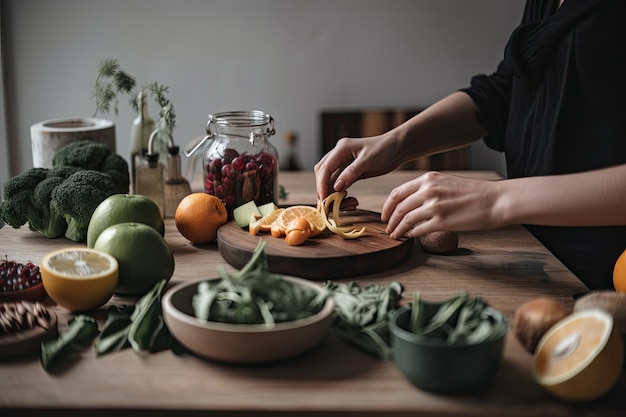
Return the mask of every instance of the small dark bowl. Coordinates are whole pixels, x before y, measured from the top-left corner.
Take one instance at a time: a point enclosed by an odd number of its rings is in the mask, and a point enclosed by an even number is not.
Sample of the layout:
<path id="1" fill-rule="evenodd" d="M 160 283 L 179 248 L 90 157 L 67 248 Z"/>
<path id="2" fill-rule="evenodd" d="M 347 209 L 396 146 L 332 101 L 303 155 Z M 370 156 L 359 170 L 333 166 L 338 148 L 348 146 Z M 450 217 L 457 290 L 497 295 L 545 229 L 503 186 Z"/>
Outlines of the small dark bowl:
<path id="1" fill-rule="evenodd" d="M 18 301 L 22 300 L 29 301 L 40 301 L 44 299 L 47 294 L 41 281 L 37 284 L 22 290 L 2 292 L 0 292 L 0 302 L 11 301 Z"/>
<path id="2" fill-rule="evenodd" d="M 411 307 L 404 307 L 394 312 L 389 323 L 392 349 L 395 364 L 407 378 L 412 383 L 419 388 L 436 393 L 457 395 L 474 393 L 486 390 L 492 385 L 496 377 L 503 356 L 505 335 L 507 331 L 507 325 L 503 326 L 497 336 L 492 340 L 476 344 L 450 345 L 440 338 L 417 335 L 408 330 L 411 313 Z M 436 312 L 440 304 L 430 303 L 423 303 L 430 317 Z M 504 320 L 501 313 L 494 309 L 489 307 L 488 314 L 499 320 Z"/>

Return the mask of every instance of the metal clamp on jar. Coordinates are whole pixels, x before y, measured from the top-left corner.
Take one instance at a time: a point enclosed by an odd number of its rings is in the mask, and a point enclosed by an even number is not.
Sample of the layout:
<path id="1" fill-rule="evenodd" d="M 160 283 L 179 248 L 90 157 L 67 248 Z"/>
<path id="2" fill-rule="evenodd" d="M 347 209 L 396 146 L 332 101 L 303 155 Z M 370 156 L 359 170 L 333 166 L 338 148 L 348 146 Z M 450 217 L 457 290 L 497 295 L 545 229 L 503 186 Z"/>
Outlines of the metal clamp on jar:
<path id="1" fill-rule="evenodd" d="M 221 199 L 226 206 L 230 219 L 235 208 L 250 201 L 254 201 L 259 206 L 271 202 L 278 203 L 278 176 L 279 164 L 277 150 L 267 139 L 275 134 L 273 118 L 261 110 L 224 112 L 209 115 L 206 127 L 207 135 L 192 149 L 184 154 L 189 157 L 204 146 L 203 154 L 204 172 L 204 191 Z"/>

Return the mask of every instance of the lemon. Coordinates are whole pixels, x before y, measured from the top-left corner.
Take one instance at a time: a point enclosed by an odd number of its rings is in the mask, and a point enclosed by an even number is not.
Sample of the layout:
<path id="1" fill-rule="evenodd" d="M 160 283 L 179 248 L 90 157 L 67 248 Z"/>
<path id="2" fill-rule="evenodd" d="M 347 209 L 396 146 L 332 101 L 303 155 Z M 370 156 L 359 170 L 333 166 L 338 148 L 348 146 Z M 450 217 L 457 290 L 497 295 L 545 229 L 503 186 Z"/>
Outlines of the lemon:
<path id="1" fill-rule="evenodd" d="M 119 268 L 117 260 L 109 254 L 91 249 L 70 247 L 57 250 L 49 253 L 41 260 L 40 267 L 43 286 L 50 298 L 58 304 L 72 311 L 79 311 L 95 309 L 105 304 L 111 297 L 118 282 L 119 274 Z"/>
<path id="2" fill-rule="evenodd" d="M 569 401 L 585 401 L 597 399 L 607 393 L 616 383 L 622 372 L 624 348 L 620 332 L 609 312 L 599 309 L 590 309 L 573 313 L 558 322 L 545 333 L 538 345 L 534 357 L 534 376 L 538 383 L 557 398 Z"/>

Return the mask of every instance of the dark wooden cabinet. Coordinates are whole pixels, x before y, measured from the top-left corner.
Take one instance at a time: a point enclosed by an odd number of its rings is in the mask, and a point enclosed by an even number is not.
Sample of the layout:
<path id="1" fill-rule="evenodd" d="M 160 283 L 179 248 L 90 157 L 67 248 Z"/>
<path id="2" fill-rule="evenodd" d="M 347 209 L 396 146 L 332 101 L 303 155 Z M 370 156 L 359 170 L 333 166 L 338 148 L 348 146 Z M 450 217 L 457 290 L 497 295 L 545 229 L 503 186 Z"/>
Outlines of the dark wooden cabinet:
<path id="1" fill-rule="evenodd" d="M 342 109 L 322 110 L 321 115 L 321 135 L 322 155 L 334 147 L 337 141 L 344 137 L 362 137 L 378 135 L 385 132 L 417 115 L 424 108 L 401 108 L 393 109 Z M 469 169 L 469 148 L 455 150 L 420 158 L 403 165 L 399 169 L 436 170 L 464 170 Z"/>

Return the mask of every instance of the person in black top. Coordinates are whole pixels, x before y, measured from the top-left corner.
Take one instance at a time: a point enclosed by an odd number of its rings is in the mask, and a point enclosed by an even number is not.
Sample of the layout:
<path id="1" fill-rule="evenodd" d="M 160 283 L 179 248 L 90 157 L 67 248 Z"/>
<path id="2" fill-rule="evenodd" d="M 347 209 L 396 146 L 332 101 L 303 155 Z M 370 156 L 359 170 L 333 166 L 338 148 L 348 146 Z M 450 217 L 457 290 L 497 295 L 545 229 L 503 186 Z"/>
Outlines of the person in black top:
<path id="1" fill-rule="evenodd" d="M 387 173 L 411 159 L 467 145 L 482 138 L 489 147 L 506 153 L 507 178 L 500 181 L 473 180 L 436 172 L 428 172 L 394 189 L 385 202 L 381 216 L 392 238 L 415 237 L 439 230 L 482 230 L 522 223 L 590 289 L 612 289 L 612 266 L 626 247 L 626 24 L 626 1 L 619 0 L 527 0 L 521 25 L 513 32 L 506 46 L 503 59 L 494 74 L 473 76 L 469 87 L 453 93 L 403 124 L 379 136 L 363 138 L 344 138 L 315 165 L 318 198 L 323 199 L 331 190 L 343 191 L 357 180 Z"/>

